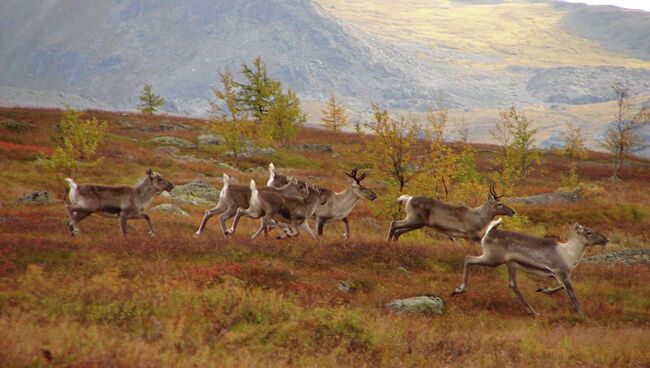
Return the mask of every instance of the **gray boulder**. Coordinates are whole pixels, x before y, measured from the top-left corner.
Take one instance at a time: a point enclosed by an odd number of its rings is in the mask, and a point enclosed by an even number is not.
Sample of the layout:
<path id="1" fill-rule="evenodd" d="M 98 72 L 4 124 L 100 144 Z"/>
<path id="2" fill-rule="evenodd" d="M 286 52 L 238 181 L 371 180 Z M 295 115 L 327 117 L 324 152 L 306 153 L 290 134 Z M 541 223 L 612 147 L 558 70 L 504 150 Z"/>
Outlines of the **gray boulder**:
<path id="1" fill-rule="evenodd" d="M 629 264 L 650 264 L 650 249 L 642 248 L 629 248 L 609 253 L 592 256 L 585 258 L 584 263 L 612 264 L 618 263 Z"/>
<path id="2" fill-rule="evenodd" d="M 151 127 L 144 129 L 147 131 L 182 131 L 191 130 L 192 126 L 181 123 L 168 120 L 163 120 L 158 124 Z"/>
<path id="3" fill-rule="evenodd" d="M 215 134 L 204 134 L 197 137 L 197 141 L 199 145 L 218 145 L 222 143 L 224 138 L 220 136 Z"/>
<path id="4" fill-rule="evenodd" d="M 16 201 L 19 204 L 48 204 L 52 202 L 47 191 L 37 191 L 31 193 L 25 194 Z"/>
<path id="5" fill-rule="evenodd" d="M 419 296 L 402 299 L 394 300 L 386 304 L 385 307 L 390 310 L 397 312 L 402 312 L 420 314 L 442 314 L 444 309 L 444 302 L 442 298 L 435 296 L 425 295 L 427 296 Z"/>
<path id="6" fill-rule="evenodd" d="M 559 192 L 545 193 L 531 196 L 523 197 L 509 198 L 508 202 L 512 203 L 530 205 L 539 205 L 562 204 L 567 204 L 574 203 L 582 199 L 583 197 L 579 191 L 573 191 L 569 192 Z"/>
<path id="7" fill-rule="evenodd" d="M 199 179 L 196 179 L 186 184 L 175 186 L 171 193 L 171 197 L 175 200 L 196 205 L 207 205 L 218 202 L 220 191 L 210 184 Z"/>
<path id="8" fill-rule="evenodd" d="M 305 144 L 296 144 L 289 146 L 289 148 L 296 151 L 315 152 L 332 152 L 332 150 L 331 145 L 327 144 L 313 144 L 307 143 Z"/>
<path id="9" fill-rule="evenodd" d="M 196 148 L 195 144 L 185 139 L 169 136 L 160 136 L 162 137 L 157 137 L 149 139 L 148 142 L 162 146 L 173 146 L 183 148 Z"/>
<path id="10" fill-rule="evenodd" d="M 166 213 L 171 215 L 182 216 L 186 217 L 190 215 L 189 214 L 178 206 L 174 204 L 168 203 L 165 203 L 158 205 L 151 208 L 152 211 L 157 211 Z"/>

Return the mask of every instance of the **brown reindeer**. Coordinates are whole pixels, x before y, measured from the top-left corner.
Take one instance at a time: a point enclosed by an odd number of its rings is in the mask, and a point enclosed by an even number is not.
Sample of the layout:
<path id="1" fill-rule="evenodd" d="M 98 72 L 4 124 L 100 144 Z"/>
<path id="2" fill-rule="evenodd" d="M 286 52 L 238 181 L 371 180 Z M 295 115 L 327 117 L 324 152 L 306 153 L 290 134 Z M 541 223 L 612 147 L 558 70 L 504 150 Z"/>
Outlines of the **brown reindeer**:
<path id="1" fill-rule="evenodd" d="M 224 238 L 227 239 L 230 234 L 226 227 L 226 221 L 235 216 L 239 208 L 248 208 L 251 195 L 251 190 L 249 186 L 235 184 L 231 183 L 230 177 L 224 172 L 223 179 L 224 184 L 220 193 L 219 200 L 217 204 L 214 208 L 206 210 L 200 226 L 194 235 L 198 238 L 203 232 L 209 219 L 215 215 L 219 215 L 219 220 Z M 305 198 L 308 194 L 308 189 L 305 183 L 293 178 L 289 177 L 284 185 L 277 187 L 262 188 L 261 191 L 272 191 L 277 192 L 289 197 Z"/>
<path id="2" fill-rule="evenodd" d="M 452 295 L 459 294 L 465 292 L 467 286 L 469 267 L 476 265 L 494 267 L 505 264 L 509 274 L 509 285 L 515 295 L 531 316 L 539 315 L 524 298 L 517 286 L 516 275 L 517 270 L 546 277 L 553 277 L 559 282 L 559 286 L 552 288 L 543 288 L 536 291 L 550 294 L 565 289 L 577 313 L 584 314 L 573 289 L 570 277 L 571 273 L 580 262 L 588 246 L 599 245 L 605 246 L 609 241 L 604 235 L 576 223 L 573 228 L 571 239 L 562 244 L 558 239 L 532 237 L 524 234 L 495 229 L 502 222 L 500 218 L 490 223 L 481 242 L 483 254 L 477 257 L 473 256 L 465 257 L 461 287 L 456 288 Z"/>
<path id="3" fill-rule="evenodd" d="M 259 191 L 256 187 L 256 182 L 252 179 L 250 183 L 251 195 L 248 209 L 239 208 L 229 232 L 231 234 L 235 232 L 239 220 L 242 215 L 254 219 L 261 219 L 260 229 L 250 238 L 255 239 L 262 231 L 266 232 L 272 227 L 280 226 L 288 236 L 297 236 L 299 233 L 298 227 L 303 227 L 313 238 L 318 239 L 317 235 L 309 226 L 307 219 L 312 216 L 318 204 L 324 205 L 327 199 L 322 191 L 318 186 L 308 185 L 309 193 L 306 198 L 299 198 L 289 197 L 270 191 Z"/>
<path id="4" fill-rule="evenodd" d="M 498 200 L 504 195 L 497 195 L 494 183 L 491 183 L 487 200 L 481 207 L 473 208 L 448 204 L 425 196 L 417 196 L 403 195 L 398 198 L 399 203 L 406 203 L 406 219 L 391 222 L 388 235 L 388 240 L 396 240 L 404 233 L 427 226 L 432 228 L 446 235 L 453 240 L 455 238 L 461 238 L 479 242 L 484 230 L 495 217 L 500 215 L 513 216 L 515 211 Z"/>
<path id="5" fill-rule="evenodd" d="M 145 177 L 135 186 L 110 186 L 91 184 L 76 184 L 72 178 L 65 179 L 69 186 L 68 197 L 70 204 L 66 205 L 66 210 L 70 219 L 68 225 L 71 235 L 74 236 L 79 233 L 78 223 L 90 215 L 96 213 L 103 216 L 119 218 L 122 236 L 125 237 L 127 232 L 126 225 L 128 219 L 146 219 L 149 229 L 149 234 L 153 236 L 154 230 L 149 216 L 144 212 L 157 194 L 163 191 L 171 191 L 174 185 L 160 174 L 147 169 Z"/>

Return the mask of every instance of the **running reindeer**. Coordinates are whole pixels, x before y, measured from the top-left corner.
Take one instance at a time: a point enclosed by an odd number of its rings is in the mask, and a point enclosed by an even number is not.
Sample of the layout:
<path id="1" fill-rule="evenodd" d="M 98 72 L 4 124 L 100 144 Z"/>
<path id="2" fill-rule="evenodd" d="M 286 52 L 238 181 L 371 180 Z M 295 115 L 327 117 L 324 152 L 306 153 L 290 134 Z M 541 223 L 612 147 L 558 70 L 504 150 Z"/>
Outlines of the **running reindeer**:
<path id="1" fill-rule="evenodd" d="M 363 173 L 358 177 L 358 168 L 353 168 L 350 173 L 345 172 L 344 174 L 350 177 L 350 186 L 345 190 L 338 193 L 329 189 L 321 188 L 327 198 L 326 204 L 322 205 L 317 205 L 315 211 L 317 234 L 322 237 L 324 225 L 329 221 L 342 221 L 345 227 L 344 238 L 349 238 L 349 224 L 348 215 L 352 211 L 359 201 L 365 199 L 373 201 L 378 197 L 374 192 L 363 185 L 362 181 L 367 177 L 367 173 Z M 274 166 L 272 162 L 269 166 L 270 176 L 266 186 L 271 187 L 275 187 L 281 185 L 285 185 L 287 181 L 287 176 L 276 174 Z"/>
<path id="2" fill-rule="evenodd" d="M 469 266 L 479 265 L 494 267 L 505 264 L 509 274 L 509 286 L 529 314 L 534 317 L 539 315 L 524 298 L 518 288 L 516 276 L 518 270 L 537 275 L 548 277 L 554 277 L 559 283 L 558 287 L 538 289 L 537 291 L 549 294 L 565 289 L 573 305 L 575 312 L 584 315 L 573 289 L 570 276 L 572 272 L 581 260 L 588 246 L 598 245 L 605 246 L 609 241 L 604 235 L 576 223 L 573 228 L 572 237 L 565 243 L 561 243 L 556 239 L 532 237 L 524 234 L 495 229 L 502 222 L 500 218 L 490 223 L 481 242 L 483 254 L 477 257 L 471 256 L 465 257 L 461 286 L 454 290 L 453 295 L 465 292 L 467 285 Z"/>
<path id="3" fill-rule="evenodd" d="M 235 216 L 239 208 L 248 209 L 251 196 L 251 190 L 249 186 L 235 184 L 231 182 L 231 178 L 225 173 L 223 173 L 223 185 L 217 205 L 214 208 L 206 210 L 204 216 L 198 229 L 195 233 L 195 237 L 199 237 L 203 232 L 209 219 L 215 215 L 219 215 L 219 220 L 224 238 L 227 239 L 230 233 L 227 229 L 226 225 L 226 221 Z M 304 198 L 309 194 L 307 186 L 304 182 L 301 182 L 294 178 L 289 177 L 284 185 L 277 187 L 265 188 L 259 189 L 262 191 L 271 191 L 279 193 L 285 196 L 292 197 Z"/>
<path id="4" fill-rule="evenodd" d="M 388 240 L 397 240 L 403 234 L 426 226 L 430 227 L 452 239 L 457 238 L 468 239 L 479 243 L 484 230 L 497 215 L 511 216 L 515 215 L 515 211 L 501 202 L 502 195 L 497 195 L 494 182 L 490 187 L 486 202 L 481 207 L 473 208 L 448 204 L 425 196 L 417 196 L 403 195 L 398 198 L 398 202 L 406 204 L 406 216 L 404 220 L 391 222 L 388 234 Z"/>
<path id="5" fill-rule="evenodd" d="M 260 227 L 250 239 L 254 239 L 262 232 L 268 232 L 271 227 L 279 227 L 283 229 L 285 234 L 278 237 L 280 238 L 297 236 L 299 233 L 298 227 L 303 227 L 314 239 L 318 239 L 317 235 L 309 226 L 307 220 L 313 215 L 317 205 L 324 205 L 327 199 L 322 190 L 317 186 L 307 184 L 309 192 L 306 198 L 300 198 L 288 197 L 272 191 L 259 191 L 256 187 L 255 181 L 251 180 L 250 185 L 251 195 L 249 205 L 246 209 L 240 207 L 237 211 L 235 218 L 228 233 L 232 235 L 235 231 L 240 218 L 244 216 L 254 219 L 261 219 Z"/>
<path id="6" fill-rule="evenodd" d="M 96 213 L 103 216 L 119 218 L 121 233 L 125 238 L 127 230 L 126 225 L 128 219 L 146 219 L 149 229 L 149 235 L 153 236 L 154 230 L 149 216 L 144 212 L 148 207 L 155 196 L 162 191 L 171 191 L 175 186 L 160 174 L 147 169 L 145 177 L 135 186 L 110 186 L 91 184 L 77 184 L 70 178 L 65 179 L 69 186 L 68 198 L 71 203 L 65 207 L 70 220 L 68 224 L 71 235 L 74 236 L 79 233 L 78 223 L 90 215 Z"/>

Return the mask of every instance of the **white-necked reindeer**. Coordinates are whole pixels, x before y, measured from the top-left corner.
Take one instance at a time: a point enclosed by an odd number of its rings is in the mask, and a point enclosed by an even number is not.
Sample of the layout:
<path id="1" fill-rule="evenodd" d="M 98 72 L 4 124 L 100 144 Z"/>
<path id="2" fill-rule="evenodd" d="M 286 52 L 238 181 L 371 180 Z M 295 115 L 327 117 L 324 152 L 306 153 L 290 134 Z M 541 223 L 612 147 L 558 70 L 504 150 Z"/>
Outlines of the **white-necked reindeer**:
<path id="1" fill-rule="evenodd" d="M 562 243 L 555 239 L 533 237 L 524 234 L 495 229 L 502 222 L 500 218 L 490 223 L 481 242 L 483 254 L 477 257 L 471 256 L 465 257 L 461 286 L 454 290 L 453 295 L 465 292 L 467 285 L 469 267 L 476 265 L 495 267 L 504 264 L 508 267 L 509 279 L 509 285 L 520 302 L 531 316 L 539 315 L 524 298 L 517 286 L 516 274 L 517 270 L 546 277 L 554 277 L 559 283 L 558 287 L 538 289 L 537 291 L 549 294 L 565 289 L 577 313 L 583 313 L 572 286 L 570 275 L 574 268 L 579 264 L 587 247 L 598 244 L 605 246 L 609 240 L 604 235 L 576 223 L 573 228 L 573 234 L 567 242 Z"/>
<path id="2" fill-rule="evenodd" d="M 487 200 L 482 206 L 475 208 L 448 204 L 425 196 L 417 196 L 403 195 L 398 198 L 399 202 L 406 203 L 406 216 L 404 220 L 391 222 L 388 234 L 388 240 L 396 240 L 402 235 L 407 232 L 428 226 L 452 239 L 461 238 L 479 242 L 485 229 L 496 216 L 513 216 L 515 211 L 498 200 L 504 195 L 497 195 L 494 183 L 491 183 Z"/>
<path id="3" fill-rule="evenodd" d="M 171 191 L 174 185 L 157 173 L 148 168 L 145 176 L 136 186 L 109 186 L 93 184 L 77 184 L 70 178 L 65 179 L 69 186 L 68 198 L 71 203 L 65 207 L 70 219 L 68 226 L 72 236 L 79 234 L 78 223 L 90 215 L 94 213 L 109 217 L 119 217 L 122 236 L 126 236 L 127 230 L 126 226 L 127 220 L 136 219 L 143 219 L 147 221 L 150 236 L 155 233 L 149 216 L 144 212 L 157 194 L 163 191 Z"/>
<path id="4" fill-rule="evenodd" d="M 251 190 L 249 186 L 235 184 L 231 183 L 230 177 L 225 173 L 223 173 L 223 186 L 221 190 L 218 202 L 214 208 L 206 210 L 204 216 L 198 229 L 195 233 L 195 237 L 200 236 L 204 230 L 209 219 L 215 215 L 219 215 L 219 220 L 223 235 L 226 240 L 230 233 L 227 228 L 226 221 L 235 216 L 239 208 L 248 208 L 251 196 Z M 303 198 L 308 195 L 308 189 L 306 184 L 290 177 L 285 185 L 279 187 L 265 188 L 259 189 L 262 191 L 272 191 L 281 193 L 285 196 Z"/>

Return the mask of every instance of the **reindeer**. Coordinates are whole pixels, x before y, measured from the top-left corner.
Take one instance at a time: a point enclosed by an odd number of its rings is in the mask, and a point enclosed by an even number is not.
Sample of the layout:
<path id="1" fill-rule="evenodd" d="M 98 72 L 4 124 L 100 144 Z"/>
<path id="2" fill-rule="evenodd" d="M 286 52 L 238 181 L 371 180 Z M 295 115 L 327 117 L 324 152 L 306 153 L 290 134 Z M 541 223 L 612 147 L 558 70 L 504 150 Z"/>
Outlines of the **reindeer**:
<path id="1" fill-rule="evenodd" d="M 251 190 L 249 186 L 233 184 L 229 176 L 223 172 L 223 185 L 217 205 L 214 208 L 206 210 L 200 225 L 194 236 L 199 237 L 203 232 L 209 219 L 215 215 L 219 215 L 219 220 L 224 238 L 227 239 L 230 234 L 226 227 L 226 221 L 235 216 L 239 208 L 248 208 L 251 195 Z M 308 194 L 307 184 L 289 176 L 285 185 L 279 187 L 263 188 L 262 191 L 274 191 L 290 197 L 296 197 L 305 198 Z"/>
<path id="2" fill-rule="evenodd" d="M 347 217 L 361 199 L 367 199 L 373 202 L 378 196 L 371 190 L 365 187 L 361 182 L 367 177 L 366 173 L 361 174 L 361 176 L 357 176 L 358 168 L 353 168 L 350 173 L 345 172 L 344 174 L 351 178 L 349 187 L 344 191 L 337 193 L 328 189 L 323 189 L 327 198 L 327 203 L 324 205 L 318 205 L 315 210 L 317 234 L 322 236 L 324 226 L 328 221 L 335 220 L 341 220 L 344 224 L 345 230 L 343 235 L 345 239 L 349 239 L 349 221 Z"/>
<path id="3" fill-rule="evenodd" d="M 271 226 L 278 226 L 282 227 L 288 236 L 296 236 L 299 234 L 298 227 L 303 227 L 314 239 L 318 239 L 317 235 L 309 226 L 307 219 L 312 216 L 318 204 L 324 205 L 327 199 L 324 193 L 318 186 L 308 185 L 309 193 L 306 198 L 298 198 L 288 197 L 276 192 L 268 191 L 259 191 L 256 187 L 255 181 L 251 180 L 250 185 L 251 195 L 249 205 L 246 209 L 240 207 L 237 211 L 235 218 L 229 231 L 229 235 L 235 232 L 239 219 L 244 216 L 254 219 L 261 219 L 260 227 L 253 235 L 250 239 L 255 239 L 262 231 L 267 232 Z"/>
<path id="4" fill-rule="evenodd" d="M 598 244 L 604 247 L 608 242 L 608 238 L 601 234 L 579 224 L 574 224 L 572 237 L 565 243 L 553 238 L 539 238 L 515 232 L 502 231 L 495 228 L 502 222 L 500 218 L 490 223 L 481 241 L 483 253 L 480 257 L 469 256 L 465 257 L 462 281 L 461 285 L 453 291 L 452 296 L 465 292 L 467 285 L 469 266 L 478 265 L 494 267 L 504 264 L 507 266 L 509 275 L 509 286 L 529 314 L 534 317 L 539 315 L 524 298 L 517 287 L 516 274 L 518 269 L 528 273 L 557 279 L 559 286 L 552 288 L 541 288 L 536 291 L 550 294 L 565 289 L 577 314 L 584 315 L 573 289 L 570 277 L 571 273 L 580 262 L 585 252 L 586 247 Z"/>
<path id="5" fill-rule="evenodd" d="M 484 229 L 498 215 L 513 216 L 515 211 L 498 200 L 504 196 L 496 194 L 495 183 L 491 183 L 487 200 L 482 206 L 475 208 L 469 208 L 465 206 L 458 206 L 449 204 L 423 196 L 417 196 L 403 195 L 398 198 L 398 202 L 406 204 L 406 216 L 404 220 L 391 222 L 388 234 L 388 240 L 397 240 L 404 233 L 427 226 L 432 228 L 446 235 L 451 239 L 458 238 L 468 239 L 476 242 L 480 241 Z"/>
<path id="6" fill-rule="evenodd" d="M 79 234 L 78 223 L 93 213 L 109 217 L 119 217 L 122 236 L 125 237 L 127 232 L 126 225 L 128 219 L 146 219 L 149 229 L 149 235 L 153 236 L 154 230 L 149 216 L 144 212 L 157 194 L 163 191 L 170 191 L 175 187 L 172 183 L 164 178 L 160 174 L 147 169 L 145 177 L 135 186 L 108 186 L 92 184 L 77 184 L 70 178 L 65 179 L 69 186 L 68 197 L 70 204 L 66 205 L 66 210 L 70 220 L 68 224 L 71 236 Z"/>

